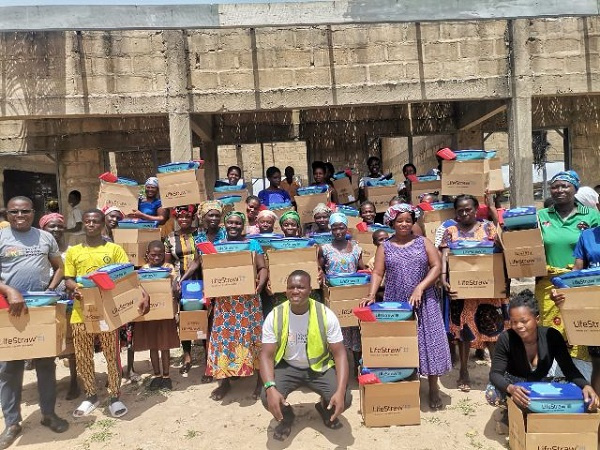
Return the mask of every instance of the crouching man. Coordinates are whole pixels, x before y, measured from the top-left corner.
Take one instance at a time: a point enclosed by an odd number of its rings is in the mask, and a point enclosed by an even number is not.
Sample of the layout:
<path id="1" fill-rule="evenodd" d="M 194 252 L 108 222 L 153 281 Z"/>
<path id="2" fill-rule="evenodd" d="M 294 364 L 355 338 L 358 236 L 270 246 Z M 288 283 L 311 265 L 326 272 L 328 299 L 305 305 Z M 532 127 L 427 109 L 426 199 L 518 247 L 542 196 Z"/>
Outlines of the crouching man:
<path id="1" fill-rule="evenodd" d="M 275 430 L 273 439 L 284 440 L 289 436 L 295 415 L 292 408 L 287 402 L 288 395 L 302 386 L 306 386 L 321 396 L 320 400 L 315 406 L 326 426 L 331 429 L 338 429 L 342 426 L 337 417 L 351 405 L 352 399 L 347 383 L 349 368 L 339 321 L 335 315 L 329 308 L 309 297 L 311 290 L 311 277 L 306 271 L 298 270 L 291 273 L 287 281 L 287 301 L 274 308 L 263 323 L 262 347 L 260 357 L 260 374 L 264 383 L 261 397 L 263 404 L 280 423 Z"/>

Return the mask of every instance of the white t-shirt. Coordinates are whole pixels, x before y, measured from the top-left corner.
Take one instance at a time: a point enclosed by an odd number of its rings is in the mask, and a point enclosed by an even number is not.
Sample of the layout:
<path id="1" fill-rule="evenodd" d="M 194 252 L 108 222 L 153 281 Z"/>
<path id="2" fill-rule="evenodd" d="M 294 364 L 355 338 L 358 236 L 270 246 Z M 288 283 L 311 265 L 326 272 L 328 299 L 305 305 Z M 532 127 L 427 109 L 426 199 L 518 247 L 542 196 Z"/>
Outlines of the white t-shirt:
<path id="1" fill-rule="evenodd" d="M 70 209 L 67 216 L 67 229 L 71 229 L 75 227 L 77 223 L 82 223 L 82 212 L 78 204 Z M 82 229 L 76 232 L 70 232 L 71 234 L 76 235 L 80 235 L 86 233 L 82 226 Z"/>
<path id="2" fill-rule="evenodd" d="M 286 349 L 283 358 L 287 363 L 294 367 L 301 369 L 309 368 L 308 358 L 306 352 L 307 333 L 308 327 L 309 311 L 302 315 L 296 315 L 290 310 L 288 339 Z M 327 324 L 327 343 L 332 344 L 342 342 L 343 338 L 340 325 L 336 316 L 329 308 L 325 307 Z M 264 322 L 262 330 L 262 344 L 277 343 L 274 330 L 274 315 L 272 311 L 267 317 Z"/>

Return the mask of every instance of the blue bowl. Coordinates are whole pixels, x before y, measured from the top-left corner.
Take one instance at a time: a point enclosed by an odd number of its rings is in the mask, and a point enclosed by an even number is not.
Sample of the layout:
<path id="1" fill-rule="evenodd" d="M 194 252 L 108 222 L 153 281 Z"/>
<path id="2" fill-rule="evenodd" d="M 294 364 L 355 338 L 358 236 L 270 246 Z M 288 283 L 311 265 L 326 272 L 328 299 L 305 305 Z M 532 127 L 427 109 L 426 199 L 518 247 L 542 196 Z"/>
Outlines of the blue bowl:
<path id="1" fill-rule="evenodd" d="M 333 176 L 334 179 L 337 180 L 342 179 L 347 177 L 347 175 L 345 171 L 337 171 Z"/>
<path id="2" fill-rule="evenodd" d="M 358 217 L 360 214 L 359 210 L 355 208 L 343 205 L 337 205 L 337 212 L 341 213 L 349 217 Z"/>
<path id="3" fill-rule="evenodd" d="M 456 160 L 459 161 L 475 160 L 490 159 L 496 155 L 496 151 L 474 150 L 459 150 L 454 152 L 456 155 Z"/>
<path id="4" fill-rule="evenodd" d="M 186 162 L 173 162 L 161 165 L 157 168 L 159 173 L 169 173 L 183 171 L 192 169 L 197 168 L 198 164 L 191 161 Z"/>
<path id="5" fill-rule="evenodd" d="M 250 242 L 246 241 L 240 241 L 238 242 L 227 242 L 215 243 L 214 246 L 218 253 L 238 252 L 241 251 L 250 251 Z"/>
<path id="6" fill-rule="evenodd" d="M 352 274 L 344 274 L 330 275 L 326 277 L 328 285 L 332 287 L 348 286 L 355 285 L 362 285 L 370 283 L 370 274 L 354 273 Z"/>
<path id="7" fill-rule="evenodd" d="M 384 180 L 366 181 L 366 186 L 371 187 L 376 187 L 393 186 L 396 184 L 395 180 L 391 179 L 389 180 Z"/>
<path id="8" fill-rule="evenodd" d="M 314 186 L 302 187 L 297 189 L 297 195 L 301 196 L 318 194 L 322 193 L 327 192 L 328 188 L 329 187 L 325 185 L 323 186 Z"/>
<path id="9" fill-rule="evenodd" d="M 147 220 L 137 219 L 124 219 L 119 221 L 118 228 L 125 229 L 153 229 L 158 227 L 158 221 Z"/>
<path id="10" fill-rule="evenodd" d="M 124 264 L 110 264 L 100 268 L 95 272 L 107 272 L 112 281 L 116 281 L 134 272 L 134 265 L 130 263 L 126 263 Z M 97 286 L 92 280 L 88 278 L 90 274 L 83 276 L 75 278 L 77 282 L 82 284 L 84 288 L 95 287 Z"/>
<path id="11" fill-rule="evenodd" d="M 540 382 L 517 382 L 516 385 L 521 386 L 530 391 L 529 399 L 530 403 L 528 408 L 531 412 L 538 413 L 567 414 L 580 413 L 585 413 L 585 404 L 582 391 L 579 387 L 572 383 Z"/>
<path id="12" fill-rule="evenodd" d="M 418 175 L 417 178 L 419 182 L 422 182 L 437 181 L 437 178 L 438 179 L 436 175 Z"/>
<path id="13" fill-rule="evenodd" d="M 537 212 L 535 206 L 528 206 L 526 207 L 519 207 L 506 210 L 503 214 L 504 228 L 508 230 L 515 229 L 530 229 L 537 228 Z"/>
<path id="14" fill-rule="evenodd" d="M 246 239 L 251 239 L 256 241 L 263 247 L 271 247 L 271 241 L 279 239 L 284 238 L 284 235 L 275 233 L 265 233 L 263 234 L 250 234 L 246 235 Z"/>
<path id="15" fill-rule="evenodd" d="M 491 254 L 501 252 L 495 245 L 494 241 L 474 241 L 466 240 L 464 241 L 460 241 L 454 242 L 449 244 L 450 253 L 454 255 L 472 255 Z"/>
<path id="16" fill-rule="evenodd" d="M 241 195 L 227 195 L 229 196 L 224 196 L 218 199 L 220 202 L 226 205 L 241 202 L 242 198 Z"/>
<path id="17" fill-rule="evenodd" d="M 362 375 L 370 374 L 374 374 L 382 383 L 389 383 L 401 381 L 411 377 L 415 374 L 416 369 L 412 368 L 367 368 L 363 366 L 361 370 Z"/>
<path id="18" fill-rule="evenodd" d="M 552 282 L 556 287 L 563 288 L 582 287 L 587 286 L 600 285 L 600 268 L 592 268 L 573 271 L 552 278 Z"/>
<path id="19" fill-rule="evenodd" d="M 130 186 L 138 186 L 138 182 L 135 180 L 130 179 L 122 177 L 118 177 L 116 183 L 119 184 Z"/>
<path id="20" fill-rule="evenodd" d="M 370 305 L 370 308 L 377 321 L 382 322 L 393 322 L 409 320 L 413 317 L 413 307 L 407 302 L 378 302 Z"/>
<path id="21" fill-rule="evenodd" d="M 447 202 L 434 202 L 430 204 L 433 208 L 435 210 L 437 210 L 450 209 L 454 207 L 453 203 Z"/>
<path id="22" fill-rule="evenodd" d="M 181 297 L 187 299 L 195 299 L 199 300 L 203 298 L 203 280 L 185 280 L 181 282 Z"/>
<path id="23" fill-rule="evenodd" d="M 214 188 L 214 192 L 220 193 L 234 191 L 238 191 L 243 189 L 246 187 L 239 185 L 226 185 L 222 186 L 215 186 Z"/>
<path id="24" fill-rule="evenodd" d="M 304 248 L 309 247 L 315 244 L 313 240 L 308 238 L 294 237 L 286 238 L 272 239 L 270 244 L 273 249 L 280 250 L 289 249 Z"/>
<path id="25" fill-rule="evenodd" d="M 67 314 L 70 314 L 72 312 L 73 308 L 74 301 L 72 300 L 61 300 L 57 301 L 57 304 L 65 304 L 66 306 L 66 310 Z"/>
<path id="26" fill-rule="evenodd" d="M 146 268 L 137 270 L 138 278 L 141 280 L 146 280 L 163 279 L 168 278 L 171 274 L 171 268 L 156 267 L 154 268 Z"/>
<path id="27" fill-rule="evenodd" d="M 318 245 L 320 245 L 329 244 L 333 242 L 333 236 L 331 232 L 324 232 L 322 233 L 313 233 L 308 236 L 308 237 L 312 240 Z M 348 233 L 347 235 L 346 233 L 346 240 L 350 240 L 352 239 L 352 235 Z"/>
<path id="28" fill-rule="evenodd" d="M 292 206 L 291 202 L 286 202 L 282 203 L 271 203 L 268 208 L 269 208 L 269 210 L 275 211 L 281 209 L 287 209 L 291 207 L 293 207 Z"/>
<path id="29" fill-rule="evenodd" d="M 22 294 L 22 295 L 27 307 L 38 307 L 54 305 L 60 300 L 61 296 L 60 294 L 53 291 L 28 291 Z"/>
<path id="30" fill-rule="evenodd" d="M 182 298 L 180 302 L 182 311 L 194 311 L 201 310 L 205 309 L 204 299 L 194 299 Z"/>
<path id="31" fill-rule="evenodd" d="M 390 235 L 395 234 L 395 230 L 387 226 L 379 224 L 372 224 L 367 227 L 369 233 L 370 231 L 371 233 L 376 231 L 381 230 L 388 232 Z"/>

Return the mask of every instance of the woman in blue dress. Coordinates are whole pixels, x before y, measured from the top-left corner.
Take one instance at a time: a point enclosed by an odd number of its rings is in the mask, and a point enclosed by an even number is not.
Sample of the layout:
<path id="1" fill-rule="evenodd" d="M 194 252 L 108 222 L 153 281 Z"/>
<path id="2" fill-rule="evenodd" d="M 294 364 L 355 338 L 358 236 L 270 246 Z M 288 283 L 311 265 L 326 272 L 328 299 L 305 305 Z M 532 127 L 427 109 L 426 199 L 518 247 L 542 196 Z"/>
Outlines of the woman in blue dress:
<path id="1" fill-rule="evenodd" d="M 159 188 L 158 179 L 155 177 L 149 177 L 145 183 L 145 192 L 144 197 L 139 199 L 138 206 L 138 210 L 134 211 L 132 215 L 135 218 L 153 221 L 157 221 L 159 226 L 161 226 L 165 224 L 169 218 L 169 208 L 163 208 L 159 195 Z"/>
<path id="2" fill-rule="evenodd" d="M 287 203 L 291 204 L 292 200 L 288 192 L 280 187 L 281 181 L 281 170 L 273 166 L 267 169 L 266 176 L 270 183 L 269 187 L 259 192 L 258 196 L 262 204 L 268 207 L 273 204 Z"/>

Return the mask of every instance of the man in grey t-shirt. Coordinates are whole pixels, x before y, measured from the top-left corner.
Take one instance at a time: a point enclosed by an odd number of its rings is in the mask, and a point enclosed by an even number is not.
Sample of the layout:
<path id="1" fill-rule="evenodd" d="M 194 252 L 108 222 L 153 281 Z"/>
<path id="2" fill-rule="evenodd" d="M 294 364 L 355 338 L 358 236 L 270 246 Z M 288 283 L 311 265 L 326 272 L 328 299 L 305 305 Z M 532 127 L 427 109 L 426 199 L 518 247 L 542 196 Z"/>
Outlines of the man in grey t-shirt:
<path id="1" fill-rule="evenodd" d="M 34 216 L 33 202 L 26 197 L 13 197 L 7 204 L 8 219 L 10 226 L 0 230 L 0 279 L 7 285 L 22 292 L 52 290 L 59 284 L 63 277 L 64 267 L 57 243 L 50 233 L 32 227 Z M 22 431 L 20 407 L 24 368 L 24 360 L 0 362 L 0 401 L 5 421 L 6 428 L 0 436 L 0 449 L 9 447 Z M 57 433 L 62 433 L 68 429 L 68 422 L 55 414 L 56 392 L 56 366 L 54 357 L 34 359 L 37 376 L 40 407 L 43 417 L 41 423 Z M 55 273 L 50 277 L 51 269 Z"/>

